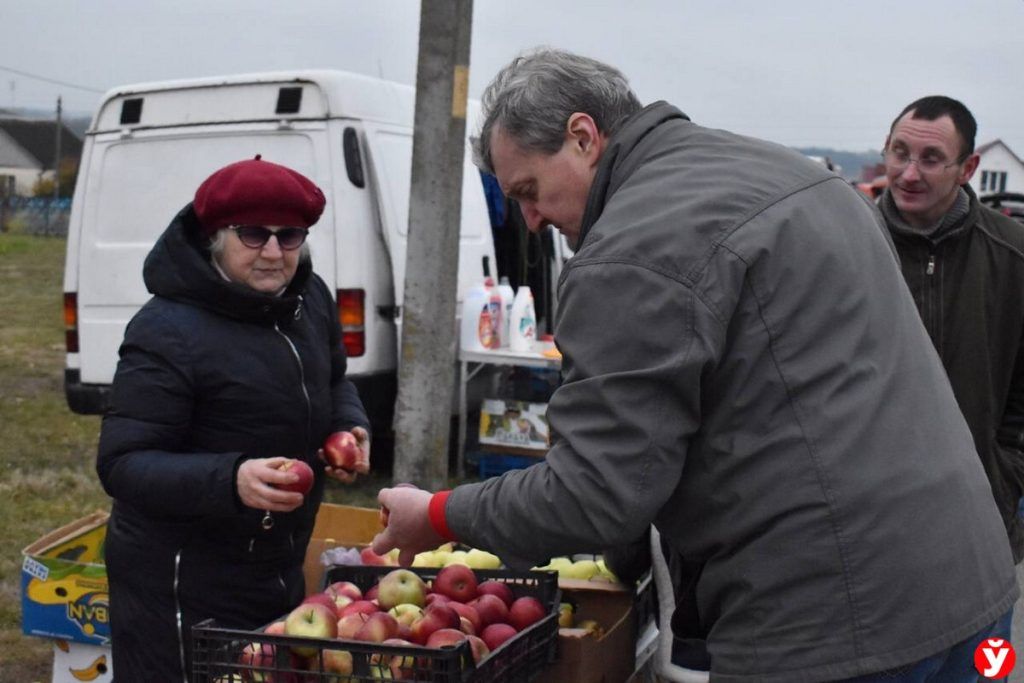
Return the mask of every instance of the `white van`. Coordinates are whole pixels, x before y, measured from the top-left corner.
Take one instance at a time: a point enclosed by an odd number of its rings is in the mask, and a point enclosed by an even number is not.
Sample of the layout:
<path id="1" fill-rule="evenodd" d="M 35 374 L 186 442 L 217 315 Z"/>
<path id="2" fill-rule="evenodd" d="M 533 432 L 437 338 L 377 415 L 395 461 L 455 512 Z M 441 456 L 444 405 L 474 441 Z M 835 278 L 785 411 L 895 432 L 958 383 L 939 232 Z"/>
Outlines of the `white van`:
<path id="1" fill-rule="evenodd" d="M 349 372 L 377 425 L 387 425 L 393 408 L 406 253 L 414 112 L 414 88 L 369 77 L 337 71 L 293 71 L 141 84 L 108 91 L 87 132 L 70 218 L 64 285 L 67 346 L 65 385 L 67 401 L 73 412 L 102 413 L 118 359 L 118 350 L 127 322 L 150 297 L 142 281 L 143 262 L 153 243 L 208 175 L 226 164 L 261 154 L 264 159 L 296 169 L 322 187 L 327 199 L 324 214 L 309 236 L 314 268 L 336 295 L 349 359 Z M 481 176 L 470 160 L 467 144 L 463 181 L 457 296 L 483 279 L 484 257 L 494 264 L 494 245 Z M 467 135 L 475 130 L 478 107 L 470 107 Z"/>

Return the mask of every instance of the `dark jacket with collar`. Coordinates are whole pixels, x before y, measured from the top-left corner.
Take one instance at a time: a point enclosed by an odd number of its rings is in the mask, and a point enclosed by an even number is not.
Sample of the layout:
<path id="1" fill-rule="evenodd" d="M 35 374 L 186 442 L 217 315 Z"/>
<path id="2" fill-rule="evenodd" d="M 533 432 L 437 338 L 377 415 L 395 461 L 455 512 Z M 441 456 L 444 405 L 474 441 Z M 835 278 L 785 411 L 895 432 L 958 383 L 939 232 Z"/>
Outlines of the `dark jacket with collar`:
<path id="1" fill-rule="evenodd" d="M 1016 562 L 1024 558 L 1024 523 L 1017 514 L 1018 504 L 1024 492 L 1024 225 L 980 204 L 971 187 L 964 186 L 970 201 L 967 217 L 933 239 L 891 220 L 887 222 L 901 260 L 902 270 L 921 317 L 948 374 L 955 395 L 968 424 L 1005 525 Z"/>
<path id="2" fill-rule="evenodd" d="M 510 559 L 541 561 L 558 554 L 598 551 L 635 541 L 654 523 L 672 551 L 701 566 L 695 589 L 697 613 L 708 636 L 712 681 L 779 682 L 836 680 L 911 663 L 958 643 L 1009 610 L 1018 594 L 1011 556 L 987 481 L 937 355 L 916 313 L 883 223 L 874 208 L 837 175 L 781 146 L 695 125 L 669 104 L 654 103 L 630 118 L 610 140 L 591 187 L 581 244 L 561 275 L 555 337 L 563 353 L 564 380 L 547 406 L 554 441 L 544 463 L 452 490 L 444 511 L 454 536 Z"/>
<path id="3" fill-rule="evenodd" d="M 181 661 L 190 644 L 189 626 L 211 616 L 227 627 L 253 628 L 265 624 L 299 602 L 303 594 L 302 564 L 326 478 L 315 452 L 330 432 L 369 424 L 354 387 L 345 377 L 346 363 L 334 301 L 306 258 L 282 296 L 265 295 L 226 280 L 212 268 L 190 204 L 177 216 L 147 257 L 143 277 L 153 297 L 133 318 L 126 329 L 112 391 L 110 410 L 103 420 L 96 470 L 114 502 L 106 539 L 115 666 L 119 680 L 180 680 Z M 236 494 L 235 473 L 243 458 L 283 456 L 306 460 L 318 476 L 302 507 L 290 513 L 274 513 L 271 529 L 262 528 L 263 511 L 244 507 Z"/>

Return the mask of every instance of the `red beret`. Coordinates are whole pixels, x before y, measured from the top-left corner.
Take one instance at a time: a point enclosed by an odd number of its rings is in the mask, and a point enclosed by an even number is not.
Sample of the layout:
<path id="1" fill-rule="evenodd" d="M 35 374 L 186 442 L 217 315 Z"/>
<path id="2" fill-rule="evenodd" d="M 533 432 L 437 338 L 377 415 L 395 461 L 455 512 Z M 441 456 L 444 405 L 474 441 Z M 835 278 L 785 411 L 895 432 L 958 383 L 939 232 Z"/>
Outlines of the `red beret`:
<path id="1" fill-rule="evenodd" d="M 206 179 L 197 190 L 193 204 L 195 212 L 204 231 L 210 235 L 223 228 L 233 225 L 267 225 L 308 228 L 317 222 L 325 206 L 325 198 L 321 190 L 306 177 L 289 168 L 263 160 L 259 154 L 254 159 L 237 162 L 221 168 Z"/>

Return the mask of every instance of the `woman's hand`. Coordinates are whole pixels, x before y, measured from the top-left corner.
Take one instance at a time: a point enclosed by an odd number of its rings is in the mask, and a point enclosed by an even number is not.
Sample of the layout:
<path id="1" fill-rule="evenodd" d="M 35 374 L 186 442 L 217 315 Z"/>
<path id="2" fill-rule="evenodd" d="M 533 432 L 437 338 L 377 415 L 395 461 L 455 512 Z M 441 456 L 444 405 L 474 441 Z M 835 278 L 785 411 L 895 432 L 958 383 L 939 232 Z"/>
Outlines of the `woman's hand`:
<path id="1" fill-rule="evenodd" d="M 236 486 L 239 497 L 245 506 L 256 509 L 278 512 L 289 512 L 301 506 L 305 497 L 298 492 L 280 490 L 274 486 L 294 483 L 298 478 L 297 474 L 277 469 L 288 458 L 275 457 L 262 459 L 252 459 L 243 461 L 237 471 Z"/>
<path id="2" fill-rule="evenodd" d="M 350 433 L 355 437 L 359 452 L 355 467 L 351 470 L 332 467 L 328 464 L 324 467 L 327 476 L 343 483 L 350 484 L 356 481 L 358 475 L 370 473 L 370 437 L 368 431 L 361 427 L 354 427 Z M 326 463 L 328 463 L 322 448 L 317 451 L 317 457 Z"/>

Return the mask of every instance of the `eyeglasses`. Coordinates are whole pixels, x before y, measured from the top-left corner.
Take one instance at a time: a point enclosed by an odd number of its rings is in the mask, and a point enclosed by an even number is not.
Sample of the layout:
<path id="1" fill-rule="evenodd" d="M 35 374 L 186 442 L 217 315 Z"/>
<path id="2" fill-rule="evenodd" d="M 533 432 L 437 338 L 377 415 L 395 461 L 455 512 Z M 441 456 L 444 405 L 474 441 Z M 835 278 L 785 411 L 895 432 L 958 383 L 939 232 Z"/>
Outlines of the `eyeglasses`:
<path id="1" fill-rule="evenodd" d="M 916 163 L 920 173 L 928 175 L 938 174 L 949 168 L 963 163 L 964 159 L 958 159 L 950 163 L 946 163 L 941 159 L 933 157 L 913 158 L 905 150 L 897 149 L 886 149 L 882 154 L 884 162 L 894 171 L 901 172 L 912 163 Z"/>
<path id="2" fill-rule="evenodd" d="M 248 225 L 244 226 L 233 226 L 229 228 L 235 232 L 242 244 L 249 248 L 258 249 L 266 245 L 272 236 L 276 238 L 278 244 L 282 250 L 291 251 L 299 248 L 306 239 L 308 231 L 302 228 L 288 227 L 275 231 L 263 226 Z"/>

